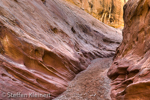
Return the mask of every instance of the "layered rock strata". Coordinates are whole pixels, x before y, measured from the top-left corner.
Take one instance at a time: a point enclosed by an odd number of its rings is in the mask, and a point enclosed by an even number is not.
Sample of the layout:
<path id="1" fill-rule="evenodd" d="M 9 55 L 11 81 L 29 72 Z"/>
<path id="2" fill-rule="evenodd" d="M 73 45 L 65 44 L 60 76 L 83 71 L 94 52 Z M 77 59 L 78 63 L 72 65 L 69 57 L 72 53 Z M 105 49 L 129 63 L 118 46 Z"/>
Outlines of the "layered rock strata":
<path id="1" fill-rule="evenodd" d="M 128 1 L 126 0 L 65 0 L 68 1 L 76 5 L 87 12 L 93 16 L 106 24 L 116 28 L 123 28 L 124 24 L 123 19 L 123 8 L 124 4 Z"/>
<path id="2" fill-rule="evenodd" d="M 32 93 L 51 94 L 51 98 L 27 98 L 29 99 L 42 100 L 52 99 L 60 94 L 65 91 L 68 84 L 79 72 L 85 69 L 90 63 L 94 59 L 98 57 L 109 57 L 114 55 L 116 48 L 120 43 L 122 38 L 121 31 L 117 30 L 106 25 L 102 23 L 83 11 L 74 6 L 64 2 L 60 0 L 1 0 L 0 3 L 0 70 L 0 99 L 7 100 L 13 99 L 15 98 L 8 98 L 7 95 L 8 92 L 12 92 L 14 94 L 20 92 L 24 94 Z M 20 100 L 27 99 L 25 98 L 17 97 L 14 99 Z"/>
<path id="3" fill-rule="evenodd" d="M 149 93 L 150 85 L 150 59 L 149 55 L 150 55 L 150 28 L 150 0 L 129 0 L 125 6 L 124 7 L 124 16 L 125 26 L 123 32 L 123 41 L 118 49 L 117 48 L 116 56 L 114 59 L 113 65 L 111 67 L 108 72 L 108 76 L 112 79 L 111 90 L 111 94 L 112 100 L 149 100 L 150 98 L 150 91 Z"/>

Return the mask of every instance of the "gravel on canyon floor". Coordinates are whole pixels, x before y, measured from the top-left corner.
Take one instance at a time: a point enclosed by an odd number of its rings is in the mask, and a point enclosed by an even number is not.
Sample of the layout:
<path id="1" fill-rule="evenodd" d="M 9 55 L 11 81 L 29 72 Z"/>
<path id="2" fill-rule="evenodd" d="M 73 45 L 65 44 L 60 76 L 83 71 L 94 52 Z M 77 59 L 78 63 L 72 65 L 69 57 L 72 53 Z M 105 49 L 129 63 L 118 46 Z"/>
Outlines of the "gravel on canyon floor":
<path id="1" fill-rule="evenodd" d="M 112 58 L 99 58 L 92 61 L 92 62 L 85 71 L 83 71 L 76 76 L 69 84 L 69 86 L 65 92 L 58 97 L 53 100 L 110 100 L 110 92 L 109 94 L 110 86 L 110 80 L 107 76 L 107 72 L 112 62 Z"/>

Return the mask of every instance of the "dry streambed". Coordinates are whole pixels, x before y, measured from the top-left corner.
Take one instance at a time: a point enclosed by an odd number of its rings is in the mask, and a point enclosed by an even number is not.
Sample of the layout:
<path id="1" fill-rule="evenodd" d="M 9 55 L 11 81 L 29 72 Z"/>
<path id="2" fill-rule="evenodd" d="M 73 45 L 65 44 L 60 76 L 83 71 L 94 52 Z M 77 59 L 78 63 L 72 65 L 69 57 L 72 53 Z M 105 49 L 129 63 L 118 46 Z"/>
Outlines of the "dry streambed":
<path id="1" fill-rule="evenodd" d="M 112 58 L 99 58 L 92 61 L 92 62 L 86 70 L 78 74 L 73 81 L 71 81 L 68 88 L 63 94 L 53 100 L 110 100 L 109 92 L 110 86 L 110 81 L 108 77 L 107 78 L 107 73 L 108 69 L 110 66 L 112 62 Z"/>

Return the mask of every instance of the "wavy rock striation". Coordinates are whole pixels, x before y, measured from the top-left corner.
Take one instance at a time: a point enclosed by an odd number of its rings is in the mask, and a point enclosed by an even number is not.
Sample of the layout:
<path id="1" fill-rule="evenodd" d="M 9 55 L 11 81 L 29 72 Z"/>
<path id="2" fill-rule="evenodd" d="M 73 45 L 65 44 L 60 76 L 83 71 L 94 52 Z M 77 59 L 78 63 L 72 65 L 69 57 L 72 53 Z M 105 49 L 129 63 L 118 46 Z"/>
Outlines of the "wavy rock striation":
<path id="1" fill-rule="evenodd" d="M 10 92 L 15 93 L 20 92 L 25 94 L 30 93 L 43 93 L 41 94 L 50 93 L 52 98 L 27 98 L 33 100 L 33 99 L 38 100 L 51 99 L 57 96 L 66 90 L 69 81 L 70 81 L 74 78 L 76 74 L 85 69 L 92 60 L 99 57 L 110 57 L 114 55 L 116 47 L 119 45 L 122 39 L 121 32 L 102 23 L 83 11 L 71 5 L 60 0 L 1 0 L 0 3 L 0 70 L 0 99 L 7 100 L 11 100 L 5 96 L 1 96 L 5 93 Z M 24 100 L 18 97 L 17 100 Z"/>
<path id="2" fill-rule="evenodd" d="M 113 80 L 111 86 L 112 84 L 111 94 L 112 100 L 149 100 L 150 98 L 150 91 L 149 93 L 150 85 L 150 56 L 149 58 L 150 52 L 150 25 L 150 1 L 148 0 L 129 0 L 125 6 L 124 7 L 124 16 L 125 26 L 123 32 L 123 41 L 120 46 L 117 50 L 113 65 L 111 67 L 108 72 L 108 76 Z"/>
<path id="3" fill-rule="evenodd" d="M 90 14 L 101 21 L 108 25 L 112 26 L 116 28 L 123 28 L 124 24 L 123 19 L 123 7 L 127 0 L 65 0 L 68 1 L 76 5 Z"/>

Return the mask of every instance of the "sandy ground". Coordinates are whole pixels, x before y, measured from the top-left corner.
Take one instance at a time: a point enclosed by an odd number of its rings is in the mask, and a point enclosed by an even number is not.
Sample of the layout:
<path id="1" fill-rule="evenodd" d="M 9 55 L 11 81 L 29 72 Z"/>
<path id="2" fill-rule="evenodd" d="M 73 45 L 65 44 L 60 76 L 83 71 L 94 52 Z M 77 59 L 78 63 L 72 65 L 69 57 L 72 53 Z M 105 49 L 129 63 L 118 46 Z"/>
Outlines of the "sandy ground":
<path id="1" fill-rule="evenodd" d="M 92 61 L 92 62 L 86 70 L 78 74 L 75 78 L 75 79 L 70 82 L 69 85 L 68 89 L 62 94 L 58 97 L 53 100 L 111 100 L 109 95 L 110 85 L 110 81 L 108 77 L 107 78 L 107 73 L 108 69 L 110 66 L 112 62 L 112 58 L 99 58 Z"/>

